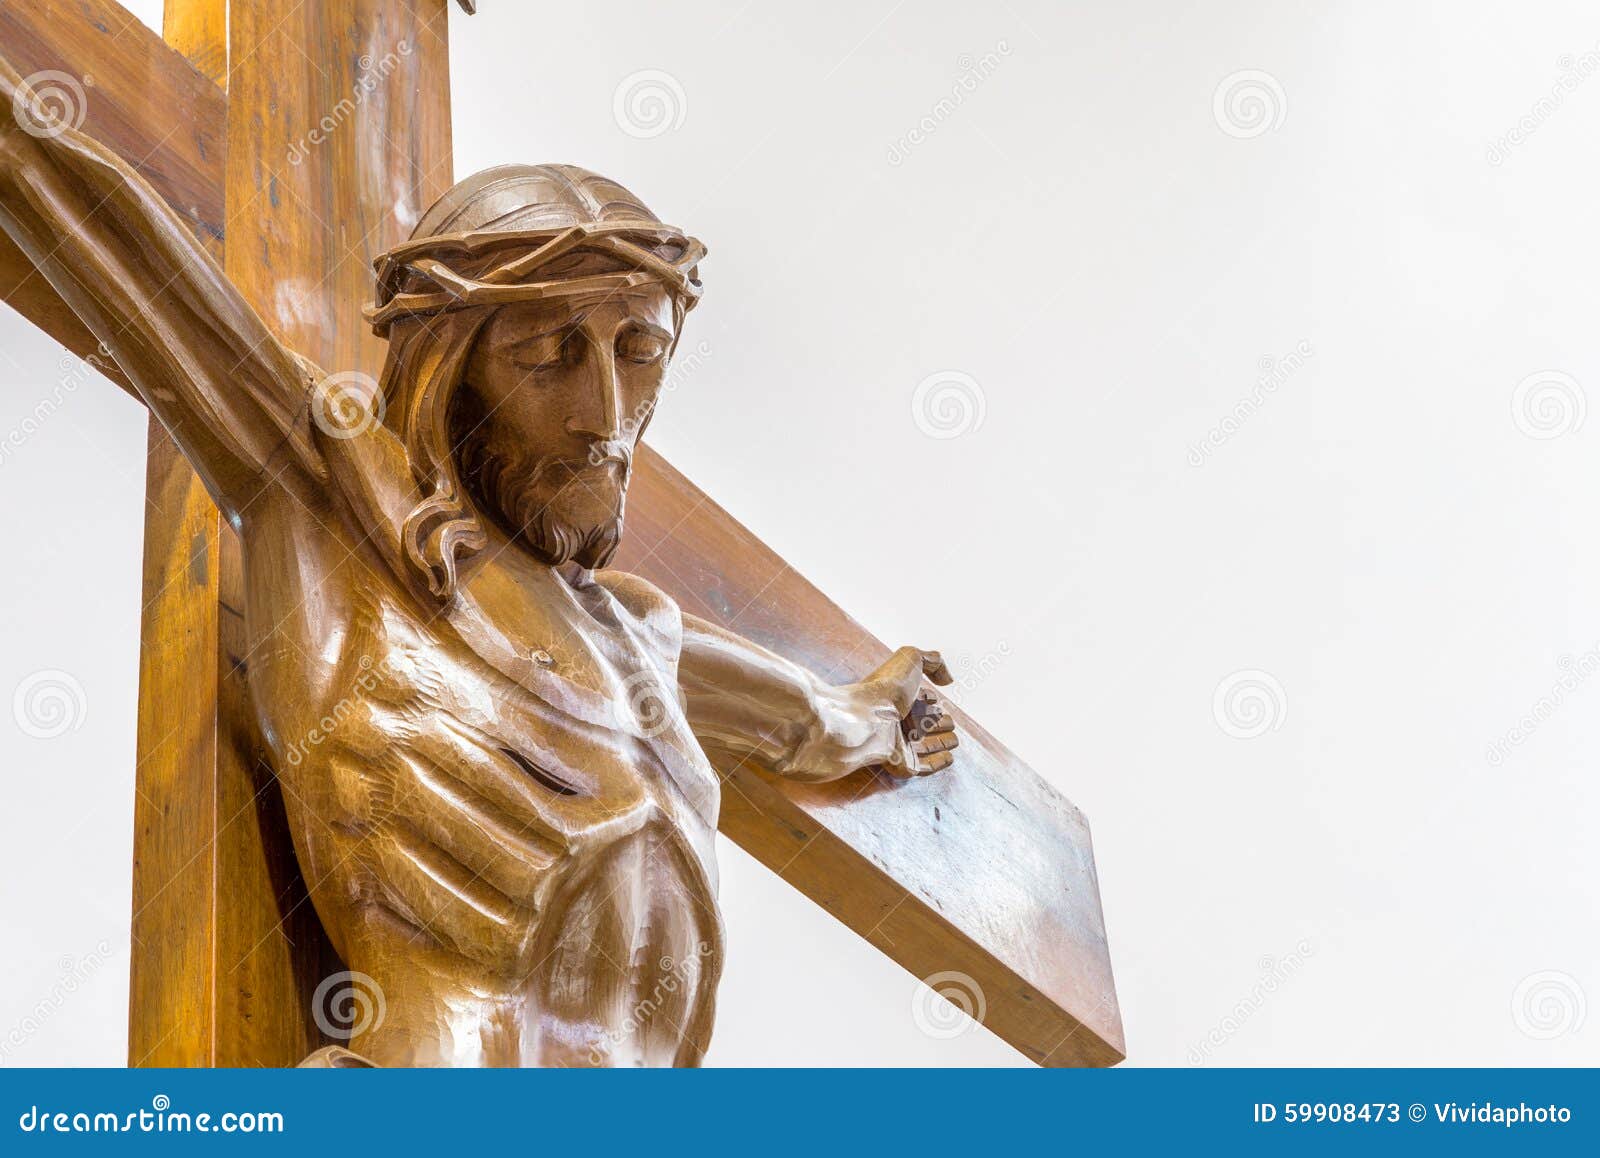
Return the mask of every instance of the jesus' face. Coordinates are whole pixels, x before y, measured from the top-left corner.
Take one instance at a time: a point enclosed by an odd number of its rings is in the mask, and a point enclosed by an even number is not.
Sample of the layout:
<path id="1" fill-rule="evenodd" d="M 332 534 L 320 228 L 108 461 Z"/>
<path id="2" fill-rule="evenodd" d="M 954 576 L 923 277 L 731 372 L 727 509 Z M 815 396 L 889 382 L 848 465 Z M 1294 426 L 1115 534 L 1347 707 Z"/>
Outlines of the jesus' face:
<path id="1" fill-rule="evenodd" d="M 451 410 L 451 435 L 465 483 L 478 507 L 537 557 L 553 566 L 571 561 L 588 568 L 604 566 L 620 541 L 626 491 L 637 443 L 661 390 L 676 323 L 671 298 L 662 287 L 649 285 L 578 304 L 559 299 L 498 309 L 479 334 Z"/>

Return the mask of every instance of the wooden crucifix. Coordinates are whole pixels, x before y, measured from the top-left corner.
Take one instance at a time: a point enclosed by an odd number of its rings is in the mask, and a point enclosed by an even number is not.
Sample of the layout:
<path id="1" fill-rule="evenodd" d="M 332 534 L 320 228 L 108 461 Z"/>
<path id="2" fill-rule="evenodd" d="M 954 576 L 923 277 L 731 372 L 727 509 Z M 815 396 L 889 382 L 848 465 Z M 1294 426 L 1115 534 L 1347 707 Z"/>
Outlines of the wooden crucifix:
<path id="1" fill-rule="evenodd" d="M 900 964 L 965 1005 L 1040 1065 L 1113 1065 L 1124 1049 L 1086 820 L 970 718 L 941 706 L 925 680 L 948 679 L 936 654 L 885 648 L 639 440 L 687 313 L 699 296 L 701 245 L 615 183 L 569 166 L 509 166 L 452 186 L 445 0 L 167 0 L 163 41 L 110 0 L 0 0 L 0 46 L 13 122 L 0 172 L 0 292 L 13 307 L 151 405 L 136 804 L 130 1064 L 291 1066 L 348 1037 L 329 999 L 360 1022 L 350 1049 L 384 1064 L 687 1064 L 705 1050 L 720 956 L 712 825 Z"/>

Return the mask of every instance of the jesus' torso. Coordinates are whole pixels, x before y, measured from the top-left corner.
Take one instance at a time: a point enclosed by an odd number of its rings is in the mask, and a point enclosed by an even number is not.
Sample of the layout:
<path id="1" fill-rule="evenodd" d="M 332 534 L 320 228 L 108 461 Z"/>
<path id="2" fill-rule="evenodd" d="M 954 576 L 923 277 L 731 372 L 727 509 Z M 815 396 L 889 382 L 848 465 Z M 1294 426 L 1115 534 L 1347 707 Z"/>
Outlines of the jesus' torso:
<path id="1" fill-rule="evenodd" d="M 249 679 L 280 780 L 301 866 L 320 916 L 347 965 L 394 987 L 409 984 L 399 968 L 448 975 L 525 1007 L 520 1056 L 526 1064 L 692 1063 L 704 1048 L 721 951 L 714 855 L 719 782 L 683 717 L 676 690 L 682 619 L 673 603 L 644 581 L 616 573 L 564 576 L 499 538 L 473 562 L 454 598 L 441 606 L 396 580 L 394 539 L 410 479 L 396 473 L 395 447 L 380 430 L 372 442 L 324 447 L 344 460 L 321 510 L 288 496 L 247 522 L 245 549 Z"/>

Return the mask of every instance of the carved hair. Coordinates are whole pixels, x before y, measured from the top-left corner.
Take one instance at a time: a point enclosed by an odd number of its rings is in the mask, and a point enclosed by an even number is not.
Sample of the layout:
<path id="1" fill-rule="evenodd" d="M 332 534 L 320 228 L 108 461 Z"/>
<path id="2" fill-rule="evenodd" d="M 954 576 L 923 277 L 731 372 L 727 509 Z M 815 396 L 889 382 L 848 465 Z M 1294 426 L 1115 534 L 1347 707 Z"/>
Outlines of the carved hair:
<path id="1" fill-rule="evenodd" d="M 447 600 L 455 594 L 458 564 L 484 548 L 488 540 L 479 516 L 466 492 L 450 437 L 450 411 L 477 336 L 494 311 L 482 306 L 435 316 L 398 319 L 392 324 L 381 387 L 386 402 L 385 421 L 403 442 L 421 498 L 403 523 L 402 544 L 407 562 L 418 571 L 434 595 Z"/>

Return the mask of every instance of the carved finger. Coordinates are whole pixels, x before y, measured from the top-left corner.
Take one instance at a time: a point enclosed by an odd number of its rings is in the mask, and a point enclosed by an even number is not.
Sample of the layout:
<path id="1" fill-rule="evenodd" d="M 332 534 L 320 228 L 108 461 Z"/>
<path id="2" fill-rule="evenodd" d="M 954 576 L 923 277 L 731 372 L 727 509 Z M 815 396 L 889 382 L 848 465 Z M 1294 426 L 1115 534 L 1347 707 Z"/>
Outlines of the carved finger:
<path id="1" fill-rule="evenodd" d="M 947 715 L 942 715 L 934 718 L 921 729 L 922 735 L 931 735 L 954 732 L 956 726 L 953 718 Z"/>
<path id="2" fill-rule="evenodd" d="M 954 757 L 949 751 L 935 753 L 920 762 L 918 775 L 927 775 L 947 768 L 953 763 Z"/>
<path id="3" fill-rule="evenodd" d="M 922 669 L 927 678 L 937 685 L 949 685 L 952 681 L 952 677 L 944 660 L 938 651 L 923 651 L 922 656 Z"/>
<path id="4" fill-rule="evenodd" d="M 942 733 L 930 734 L 914 742 L 914 749 L 919 756 L 925 756 L 955 748 L 959 742 L 958 738 L 953 731 L 947 731 Z"/>

